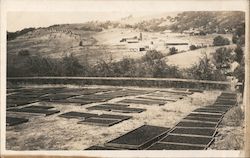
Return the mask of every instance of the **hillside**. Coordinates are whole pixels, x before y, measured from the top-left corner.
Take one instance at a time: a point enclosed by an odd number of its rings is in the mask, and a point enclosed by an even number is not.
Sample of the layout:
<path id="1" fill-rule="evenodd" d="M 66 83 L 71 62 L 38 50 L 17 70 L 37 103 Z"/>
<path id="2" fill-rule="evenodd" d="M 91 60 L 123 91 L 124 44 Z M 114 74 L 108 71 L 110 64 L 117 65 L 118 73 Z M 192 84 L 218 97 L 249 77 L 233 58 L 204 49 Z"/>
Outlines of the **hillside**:
<path id="1" fill-rule="evenodd" d="M 208 12 L 200 11 L 198 12 L 183 12 L 178 14 L 175 18 L 176 21 L 170 27 L 170 29 L 174 31 L 181 32 L 185 30 L 188 30 L 192 28 L 199 28 L 209 33 L 215 33 L 213 32 L 221 33 L 232 32 L 239 24 L 244 23 L 245 19 L 245 16 L 244 12 L 237 12 L 239 11 L 231 12 Z"/>
<path id="2" fill-rule="evenodd" d="M 30 56 L 39 56 L 57 59 L 61 58 L 69 54 L 73 54 L 83 64 L 87 61 L 91 64 L 96 64 L 99 60 L 110 61 L 118 61 L 127 57 L 136 59 L 141 57 L 145 54 L 145 50 L 139 51 L 140 48 L 151 48 L 161 52 L 165 55 L 168 55 L 170 46 L 166 46 L 166 42 L 181 42 L 188 43 L 188 45 L 182 46 L 175 46 L 180 52 L 184 51 L 188 58 L 192 58 L 193 55 L 197 57 L 197 53 L 189 53 L 189 45 L 202 45 L 211 46 L 214 37 L 219 34 L 209 34 L 205 36 L 190 36 L 189 34 L 177 33 L 169 33 L 168 29 L 178 32 L 182 32 L 183 30 L 195 28 L 202 28 L 209 33 L 213 33 L 218 28 L 231 30 L 244 21 L 244 12 L 183 12 L 181 13 L 167 13 L 142 17 L 141 18 L 130 16 L 124 18 L 119 21 L 106 21 L 104 22 L 92 21 L 80 24 L 59 24 L 44 28 L 29 28 L 12 33 L 8 31 L 7 53 L 8 51 L 8 65 L 13 65 L 18 68 L 24 64 L 26 59 Z M 142 39 L 138 41 L 130 43 L 126 42 L 121 42 L 122 39 L 127 38 L 136 38 L 137 41 L 142 32 Z M 175 62 L 175 56 L 169 57 L 169 63 L 182 67 L 183 62 Z M 223 35 L 231 40 L 231 31 Z M 21 53 L 26 51 L 26 56 Z M 199 51 L 203 51 L 201 48 Z M 188 63 L 193 64 L 193 62 Z"/>

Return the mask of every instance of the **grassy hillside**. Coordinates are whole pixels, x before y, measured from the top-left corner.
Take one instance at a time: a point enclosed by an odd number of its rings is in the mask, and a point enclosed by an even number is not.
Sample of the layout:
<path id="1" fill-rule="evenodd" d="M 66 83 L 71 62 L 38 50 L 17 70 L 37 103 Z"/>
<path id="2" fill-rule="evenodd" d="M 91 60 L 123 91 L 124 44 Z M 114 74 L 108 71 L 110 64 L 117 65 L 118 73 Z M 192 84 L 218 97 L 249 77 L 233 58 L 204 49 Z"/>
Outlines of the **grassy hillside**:
<path id="1" fill-rule="evenodd" d="M 244 12 L 237 11 L 233 12 L 203 12 L 205 11 L 192 12 L 188 11 L 190 12 L 183 12 L 178 14 L 175 18 L 175 22 L 170 27 L 171 30 L 181 32 L 185 30 L 189 30 L 191 28 L 200 28 L 209 33 L 215 33 L 213 32 L 222 33 L 226 33 L 223 31 L 227 30 L 229 32 L 233 32 L 233 31 L 239 24 L 244 23 L 245 19 L 245 15 Z"/>
<path id="2" fill-rule="evenodd" d="M 120 21 L 110 21 L 102 22 L 94 21 L 81 24 L 59 24 L 44 28 L 30 28 L 12 33 L 8 32 L 7 53 L 8 51 L 8 64 L 17 68 L 20 67 L 25 67 L 24 64 L 30 57 L 35 56 L 47 57 L 55 60 L 60 59 L 72 53 L 82 65 L 87 62 L 94 65 L 101 61 L 109 62 L 112 61 L 119 61 L 125 58 L 140 59 L 147 51 L 140 51 L 137 49 L 142 48 L 150 47 L 152 42 L 154 49 L 161 52 L 164 56 L 168 55 L 171 46 L 166 46 L 166 42 L 181 42 L 188 43 L 190 45 L 181 46 L 175 46 L 181 54 L 173 55 L 165 61 L 178 67 L 183 67 L 183 62 L 182 61 L 184 55 L 191 60 L 187 64 L 191 65 L 198 61 L 200 52 L 205 51 L 214 51 L 213 44 L 213 38 L 219 34 L 209 34 L 205 36 L 191 36 L 187 34 L 162 32 L 166 29 L 171 29 L 178 32 L 193 28 L 202 28 L 209 33 L 214 33 L 218 28 L 232 30 L 237 27 L 238 24 L 244 23 L 244 12 L 183 12 L 170 17 L 168 14 L 149 18 L 141 18 L 141 20 L 136 23 L 134 17 L 125 18 Z M 140 33 L 142 33 L 143 39 L 135 43 L 121 42 L 121 39 L 128 38 L 139 37 Z M 189 51 L 189 46 L 191 45 L 199 45 L 209 46 L 210 48 L 199 49 L 195 51 Z M 231 41 L 232 37 L 232 33 L 229 30 L 228 34 L 222 35 Z"/>

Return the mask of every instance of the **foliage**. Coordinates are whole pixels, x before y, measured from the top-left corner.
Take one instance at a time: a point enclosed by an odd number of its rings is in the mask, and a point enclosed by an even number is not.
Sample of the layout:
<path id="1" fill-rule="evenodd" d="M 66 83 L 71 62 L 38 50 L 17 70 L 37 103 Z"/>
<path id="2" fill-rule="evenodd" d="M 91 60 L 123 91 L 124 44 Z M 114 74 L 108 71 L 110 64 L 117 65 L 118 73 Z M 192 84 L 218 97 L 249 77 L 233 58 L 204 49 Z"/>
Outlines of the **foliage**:
<path id="1" fill-rule="evenodd" d="M 243 51 L 240 45 L 236 45 L 238 46 L 234 49 L 235 54 L 236 52 L 236 57 L 235 61 L 239 62 L 237 63 L 241 63 L 241 62 L 244 56 Z"/>
<path id="2" fill-rule="evenodd" d="M 210 61 L 206 54 L 203 54 L 205 55 L 201 58 L 200 59 L 199 63 L 188 69 L 187 70 L 188 74 L 187 77 L 191 79 L 204 80 L 224 80 L 226 79 L 224 75 L 219 70 L 215 69 L 211 62 Z"/>
<path id="3" fill-rule="evenodd" d="M 170 47 L 172 48 L 169 48 L 169 54 L 172 55 L 176 54 L 178 51 L 179 50 L 174 47 Z"/>
<path id="4" fill-rule="evenodd" d="M 32 56 L 26 59 L 25 66 L 28 70 L 28 74 L 31 76 L 48 76 L 59 75 L 61 73 L 61 69 L 60 64 L 58 61 L 51 58 L 46 58 L 39 56 Z"/>
<path id="5" fill-rule="evenodd" d="M 160 59 L 163 58 L 163 54 L 161 52 L 154 50 L 150 50 L 146 52 L 146 53 L 142 58 L 142 60 L 148 62 L 152 61 L 156 59 Z"/>
<path id="6" fill-rule="evenodd" d="M 82 74 L 83 68 L 83 67 L 79 62 L 77 58 L 72 55 L 74 54 L 71 54 L 68 56 L 63 57 L 62 62 L 62 66 L 63 72 L 62 70 L 62 75 L 67 76 L 78 76 Z"/>
<path id="7" fill-rule="evenodd" d="M 213 45 L 216 46 L 220 46 L 229 45 L 230 43 L 229 39 L 225 38 L 221 36 L 216 36 L 213 40 Z"/>
<path id="8" fill-rule="evenodd" d="M 191 45 L 189 48 L 190 50 L 194 50 L 198 48 L 194 45 Z"/>
<path id="9" fill-rule="evenodd" d="M 116 62 L 115 62 L 111 64 L 111 69 L 114 71 L 112 71 L 114 75 L 114 76 L 127 77 L 132 77 L 136 75 L 135 73 L 136 69 L 136 61 L 134 59 L 128 58 L 124 58 L 123 60 Z"/>
<path id="10" fill-rule="evenodd" d="M 19 36 L 23 35 L 31 31 L 35 30 L 35 28 L 26 28 L 20 31 L 12 32 L 7 32 L 7 41 L 13 40 Z"/>
<path id="11" fill-rule="evenodd" d="M 241 23 L 245 21 L 245 13 L 243 12 L 238 11 L 232 12 L 217 12 L 197 11 L 188 11 L 180 13 L 174 18 L 174 23 L 168 27 L 173 31 L 176 32 L 181 32 L 185 30 L 190 30 L 188 29 L 195 28 L 200 29 L 206 32 L 207 33 L 225 33 L 225 30 L 227 30 L 227 33 L 232 33 L 235 28 Z"/>
<path id="12" fill-rule="evenodd" d="M 245 43 L 245 23 L 240 23 L 242 24 L 239 24 L 235 30 L 232 38 L 232 42 L 235 44 L 244 45 Z"/>
<path id="13" fill-rule="evenodd" d="M 110 64 L 103 60 L 99 60 L 96 65 L 94 65 L 92 72 L 94 73 L 91 73 L 95 76 L 100 77 L 109 77 L 113 76 L 113 74 Z"/>
<path id="14" fill-rule="evenodd" d="M 233 55 L 230 53 L 232 53 L 232 49 L 223 47 L 217 49 L 216 50 L 215 54 L 214 52 L 212 57 L 213 61 L 212 61 L 213 63 L 216 67 L 218 69 L 228 68 L 230 66 L 230 62 L 231 64 L 233 60 Z"/>
<path id="15" fill-rule="evenodd" d="M 241 62 L 239 66 L 234 70 L 233 74 L 239 81 L 240 82 L 244 81 L 245 79 L 245 67 L 244 60 L 241 60 Z"/>

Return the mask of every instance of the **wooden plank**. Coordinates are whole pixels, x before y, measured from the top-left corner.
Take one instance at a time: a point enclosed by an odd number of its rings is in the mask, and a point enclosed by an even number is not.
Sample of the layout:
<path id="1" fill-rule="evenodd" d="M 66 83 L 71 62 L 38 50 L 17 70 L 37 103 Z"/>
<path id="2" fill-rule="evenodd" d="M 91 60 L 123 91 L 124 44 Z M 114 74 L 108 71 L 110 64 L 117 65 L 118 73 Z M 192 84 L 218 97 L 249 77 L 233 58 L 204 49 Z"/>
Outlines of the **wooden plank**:
<path id="1" fill-rule="evenodd" d="M 105 103 L 103 104 L 98 104 L 100 105 L 109 106 L 122 107 L 129 107 L 129 104 L 124 104 L 110 103 Z"/>
<path id="2" fill-rule="evenodd" d="M 7 116 L 6 119 L 6 125 L 8 126 L 12 126 L 21 124 L 25 123 L 29 121 L 30 120 L 25 118 L 11 117 Z"/>
<path id="3" fill-rule="evenodd" d="M 62 100 L 72 97 L 76 96 L 74 95 L 72 95 L 68 94 L 70 95 L 66 94 L 51 94 L 49 95 L 43 96 L 39 98 L 40 100 L 45 101 L 51 101 Z"/>
<path id="4" fill-rule="evenodd" d="M 85 124 L 94 125 L 101 126 L 105 126 L 107 127 L 112 126 L 123 121 L 124 120 L 118 119 L 112 119 L 98 118 L 90 117 L 92 118 L 88 118 L 84 120 L 78 122 L 78 124 Z"/>
<path id="5" fill-rule="evenodd" d="M 118 102 L 121 103 L 126 103 L 135 104 L 150 105 L 164 105 L 165 103 L 164 102 L 154 101 L 145 100 L 133 99 L 125 99 Z"/>
<path id="6" fill-rule="evenodd" d="M 223 115 L 219 115 L 209 114 L 203 114 L 195 113 L 191 113 L 188 115 L 186 116 L 197 117 L 201 117 L 212 118 L 216 118 L 220 119 L 224 116 Z"/>
<path id="7" fill-rule="evenodd" d="M 127 120 L 131 118 L 132 118 L 132 116 L 122 115 L 118 115 L 104 114 L 100 114 L 102 115 L 98 115 L 98 118 L 112 119 L 116 119 Z M 95 117 L 97 116 L 92 116 Z"/>
<path id="8" fill-rule="evenodd" d="M 188 92 L 194 92 L 203 93 L 205 91 L 198 89 L 188 89 Z"/>
<path id="9" fill-rule="evenodd" d="M 176 127 L 172 130 L 171 130 L 170 134 L 172 135 L 176 135 L 191 136 L 198 136 L 209 137 L 213 137 L 216 133 L 216 129 L 214 128 L 190 128 L 180 127 Z"/>
<path id="10" fill-rule="evenodd" d="M 140 99 L 147 100 L 158 101 L 167 103 L 168 99 L 163 99 L 155 98 L 147 97 L 143 96 L 145 97 L 135 97 Z"/>
<path id="11" fill-rule="evenodd" d="M 169 129 L 169 128 L 162 127 L 156 126 L 144 125 L 137 128 L 127 133 L 113 140 L 112 140 L 105 144 L 105 146 L 118 148 L 129 149 L 139 150 L 140 149 L 144 149 L 148 147 L 162 138 L 168 133 Z"/>
<path id="12" fill-rule="evenodd" d="M 112 111 L 116 112 L 129 113 L 140 113 L 146 110 L 146 109 L 137 108 L 133 108 L 118 106 L 118 108 L 115 104 L 115 106 L 105 105 L 97 105 L 95 106 L 94 106 L 86 108 L 86 109 L 91 110 L 97 110 Z"/>
<path id="13" fill-rule="evenodd" d="M 201 112 L 214 113 L 223 114 L 227 111 L 214 108 L 210 108 L 204 107 L 203 108 L 199 108 L 194 110 L 194 112 Z"/>
<path id="14" fill-rule="evenodd" d="M 218 95 L 217 100 L 231 100 L 229 101 L 237 100 L 237 96 L 231 96 L 233 97 L 229 96 L 231 97 L 223 96 L 219 96 Z"/>
<path id="15" fill-rule="evenodd" d="M 58 116 L 61 117 L 66 118 L 70 118 L 85 119 L 91 117 L 95 117 L 99 116 L 96 114 L 88 113 L 78 112 L 73 111 L 65 113 L 64 113 Z"/>
<path id="16" fill-rule="evenodd" d="M 42 109 L 46 110 L 47 109 L 51 109 L 55 107 L 51 106 L 43 106 L 39 105 L 41 106 L 37 105 L 30 105 L 32 106 L 27 106 L 21 109 Z"/>
<path id="17" fill-rule="evenodd" d="M 100 101 L 86 100 L 82 99 L 68 98 L 70 99 L 57 100 L 52 102 L 63 103 L 73 103 L 83 105 L 90 104 L 95 102 L 99 102 Z"/>
<path id="18" fill-rule="evenodd" d="M 183 145 L 172 144 L 162 143 L 157 143 L 153 145 L 148 148 L 147 150 L 203 150 L 206 148 L 201 146 L 199 148 L 199 146 Z"/>
<path id="19" fill-rule="evenodd" d="M 19 109 L 15 108 L 12 109 L 7 109 L 7 111 L 22 113 L 32 113 L 41 115 L 46 116 L 50 115 L 61 112 L 58 110 L 51 110 L 37 109 L 22 108 Z"/>
<path id="20" fill-rule="evenodd" d="M 51 110 L 37 109 L 28 109 L 22 108 L 20 109 L 8 109 L 7 111 L 15 112 L 26 113 L 33 113 L 45 116 L 51 115 L 57 113 L 61 112 L 58 110 Z"/>
<path id="21" fill-rule="evenodd" d="M 167 135 L 165 138 L 160 141 L 160 142 L 167 143 L 173 143 L 187 145 L 194 145 L 205 146 L 205 147 L 209 146 L 212 141 L 214 140 L 213 137 L 199 137 L 185 136 L 171 135 Z"/>
<path id="22" fill-rule="evenodd" d="M 213 118 L 199 117 L 192 117 L 188 116 L 184 118 L 183 121 L 189 121 L 204 122 L 211 122 L 218 123 L 222 120 L 218 118 Z"/>
<path id="23" fill-rule="evenodd" d="M 208 128 L 216 128 L 218 125 L 218 123 L 210 123 L 198 122 L 186 121 L 182 121 L 180 122 L 175 126 L 179 127 L 192 128 L 196 127 L 194 128 L 201 128 L 199 127 Z"/>
<path id="24" fill-rule="evenodd" d="M 216 110 L 223 111 L 227 112 L 231 107 L 230 106 L 216 105 L 212 104 L 214 105 L 208 106 L 205 107 L 208 109 L 212 109 Z"/>
<path id="25" fill-rule="evenodd" d="M 14 99 L 16 100 L 12 99 L 8 99 L 7 97 L 7 108 L 10 107 L 15 107 L 29 104 L 34 103 L 35 103 L 39 100 L 35 100 L 23 99 Z"/>
<path id="26" fill-rule="evenodd" d="M 83 100 L 95 102 L 102 102 L 110 100 L 114 98 L 115 97 L 105 96 L 107 95 L 103 95 L 97 94 L 99 95 L 90 95 L 78 96 L 70 99 L 75 100 Z"/>
<path id="27" fill-rule="evenodd" d="M 235 106 L 237 103 L 237 101 L 231 101 L 233 102 L 229 101 L 217 101 L 213 104 L 222 105 L 231 106 Z"/>
<path id="28" fill-rule="evenodd" d="M 117 149 L 103 146 L 99 146 L 95 145 L 90 147 L 85 149 L 86 150 L 119 150 Z"/>

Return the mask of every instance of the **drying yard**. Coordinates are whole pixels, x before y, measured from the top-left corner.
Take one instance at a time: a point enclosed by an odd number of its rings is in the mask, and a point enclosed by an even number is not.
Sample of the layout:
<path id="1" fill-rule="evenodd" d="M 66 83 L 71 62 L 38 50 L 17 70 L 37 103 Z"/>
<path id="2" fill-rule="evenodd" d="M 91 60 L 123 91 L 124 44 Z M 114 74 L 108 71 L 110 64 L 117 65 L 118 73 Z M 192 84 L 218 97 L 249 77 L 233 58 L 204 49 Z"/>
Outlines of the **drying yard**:
<path id="1" fill-rule="evenodd" d="M 225 114 L 232 108 L 237 107 L 238 103 L 238 93 L 215 90 L 209 90 L 205 91 L 197 89 L 171 88 L 153 88 L 110 86 L 102 86 L 44 85 L 24 85 L 11 87 L 7 88 L 6 137 L 6 149 L 9 150 L 131 150 L 198 150 L 215 149 L 220 133 L 224 127 L 221 123 Z"/>

